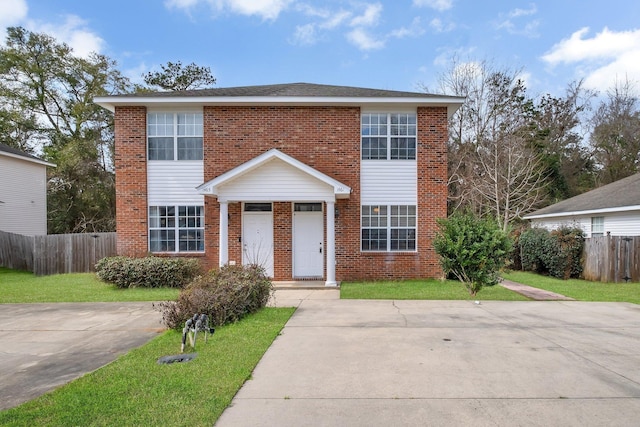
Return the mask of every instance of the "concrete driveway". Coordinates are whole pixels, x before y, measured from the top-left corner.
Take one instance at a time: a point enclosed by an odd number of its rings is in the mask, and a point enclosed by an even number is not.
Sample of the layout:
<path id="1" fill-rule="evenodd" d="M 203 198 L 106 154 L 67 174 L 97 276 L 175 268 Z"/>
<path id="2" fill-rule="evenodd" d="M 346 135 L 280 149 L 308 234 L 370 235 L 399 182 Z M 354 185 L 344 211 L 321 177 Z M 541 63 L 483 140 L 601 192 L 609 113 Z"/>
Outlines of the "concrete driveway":
<path id="1" fill-rule="evenodd" d="M 161 314 L 152 308 L 152 302 L 137 303 L 76 303 L 36 304 L 0 304 L 0 410 L 16 406 L 109 363 L 128 351 L 145 343 L 164 329 L 160 323 Z"/>
<path id="2" fill-rule="evenodd" d="M 333 300 L 326 297 L 306 298 L 300 293 L 287 297 L 281 292 L 276 305 L 298 305 L 298 309 L 218 422 L 217 427 L 244 426 L 467 426 L 637 426 L 640 419 L 640 306 L 626 303 L 547 302 L 483 302 L 479 305 L 465 301 L 379 301 Z"/>

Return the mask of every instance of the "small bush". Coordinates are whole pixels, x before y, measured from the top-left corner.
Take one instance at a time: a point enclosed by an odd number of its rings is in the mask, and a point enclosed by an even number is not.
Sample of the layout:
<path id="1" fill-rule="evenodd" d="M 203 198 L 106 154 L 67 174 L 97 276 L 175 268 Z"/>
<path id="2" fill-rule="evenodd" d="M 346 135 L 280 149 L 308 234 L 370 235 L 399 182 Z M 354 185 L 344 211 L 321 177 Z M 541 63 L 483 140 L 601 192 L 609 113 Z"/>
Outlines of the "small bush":
<path id="1" fill-rule="evenodd" d="M 584 234 L 581 229 L 573 227 L 562 227 L 552 232 L 542 228 L 533 228 L 522 233 L 519 240 L 523 270 L 543 274 L 562 279 L 578 278 L 582 272 L 582 265 L 581 258 L 584 246 Z"/>
<path id="2" fill-rule="evenodd" d="M 96 265 L 96 272 L 99 279 L 106 282 L 114 284 L 120 288 L 130 288 L 143 287 L 150 288 L 165 287 L 182 288 L 201 272 L 201 265 L 197 259 L 187 258 L 167 258 L 155 257 L 133 258 L 118 256 L 102 258 Z"/>
<path id="3" fill-rule="evenodd" d="M 469 292 L 473 296 L 485 286 L 492 286 L 500 282 L 499 272 L 504 266 L 510 253 L 512 244 L 507 234 L 503 232 L 495 221 L 479 218 L 470 213 L 457 213 L 446 219 L 438 220 L 439 231 L 434 241 L 435 252 L 440 256 L 440 263 L 446 275 L 452 274 L 462 282 Z"/>
<path id="4" fill-rule="evenodd" d="M 253 313 L 266 306 L 272 291 L 272 284 L 262 267 L 256 265 L 244 266 L 236 266 L 226 265 L 217 270 L 213 270 L 203 276 L 197 277 L 182 290 L 177 300 L 159 303 L 155 306 L 162 312 L 163 322 L 168 328 L 180 330 L 184 325 L 187 319 L 198 313 L 204 313 L 208 315 L 213 326 L 219 326 L 236 321 L 248 314 Z"/>

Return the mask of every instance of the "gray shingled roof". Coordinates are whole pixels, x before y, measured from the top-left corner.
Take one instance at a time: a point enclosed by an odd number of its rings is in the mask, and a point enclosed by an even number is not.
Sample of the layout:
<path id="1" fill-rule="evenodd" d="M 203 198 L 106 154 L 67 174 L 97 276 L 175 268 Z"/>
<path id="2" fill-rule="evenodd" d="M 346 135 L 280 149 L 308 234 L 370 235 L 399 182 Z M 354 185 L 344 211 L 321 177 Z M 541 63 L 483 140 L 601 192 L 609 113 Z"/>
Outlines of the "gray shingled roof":
<path id="1" fill-rule="evenodd" d="M 632 206 L 640 206 L 640 173 L 639 173 L 574 197 L 536 211 L 525 216 L 525 218 L 536 217 L 536 216 L 578 212 Z"/>
<path id="2" fill-rule="evenodd" d="M 132 97 L 246 97 L 361 97 L 394 97 L 429 98 L 433 97 L 442 98 L 450 98 L 454 101 L 460 99 L 459 97 L 413 92 L 374 89 L 344 86 L 339 86 L 304 83 L 283 84 L 251 86 L 206 89 L 179 91 L 147 92 L 113 96 Z"/>
<path id="3" fill-rule="evenodd" d="M 43 160 L 37 157 L 20 150 L 9 146 L 5 144 L 0 143 L 0 151 L 16 155 L 30 159 L 34 160 L 43 161 Z"/>

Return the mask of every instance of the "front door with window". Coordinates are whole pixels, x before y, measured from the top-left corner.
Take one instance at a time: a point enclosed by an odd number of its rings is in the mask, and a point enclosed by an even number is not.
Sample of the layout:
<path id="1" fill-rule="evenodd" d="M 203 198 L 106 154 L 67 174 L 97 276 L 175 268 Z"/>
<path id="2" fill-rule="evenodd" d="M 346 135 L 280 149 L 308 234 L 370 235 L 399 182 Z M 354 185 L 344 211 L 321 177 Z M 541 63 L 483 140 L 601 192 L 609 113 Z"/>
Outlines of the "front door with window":
<path id="1" fill-rule="evenodd" d="M 270 203 L 246 203 L 243 214 L 243 231 L 242 235 L 243 249 L 243 265 L 256 264 L 262 266 L 269 277 L 273 277 L 274 273 L 273 229 L 273 217 Z"/>
<path id="2" fill-rule="evenodd" d="M 321 203 L 294 203 L 293 224 L 293 270 L 295 278 L 322 278 L 324 266 L 324 244 L 323 214 Z"/>

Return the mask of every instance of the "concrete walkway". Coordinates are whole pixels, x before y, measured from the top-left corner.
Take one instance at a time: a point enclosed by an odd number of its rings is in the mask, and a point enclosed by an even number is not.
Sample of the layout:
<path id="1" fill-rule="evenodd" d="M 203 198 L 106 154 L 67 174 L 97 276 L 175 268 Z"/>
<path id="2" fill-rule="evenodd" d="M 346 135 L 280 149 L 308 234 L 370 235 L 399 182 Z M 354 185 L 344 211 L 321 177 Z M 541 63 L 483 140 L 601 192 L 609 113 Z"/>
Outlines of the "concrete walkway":
<path id="1" fill-rule="evenodd" d="M 297 310 L 217 423 L 217 427 L 248 426 L 465 426 L 636 426 L 640 416 L 640 306 L 627 303 L 595 303 L 570 301 L 526 302 L 483 301 L 480 305 L 467 301 L 374 301 L 330 299 L 328 291 L 320 290 L 310 294 L 277 293 L 274 305 L 284 305 L 286 300 L 297 306 Z"/>
<path id="2" fill-rule="evenodd" d="M 503 280 L 500 284 L 503 287 L 518 293 L 536 301 L 574 301 L 574 299 L 560 294 L 522 284 L 507 280 Z"/>

